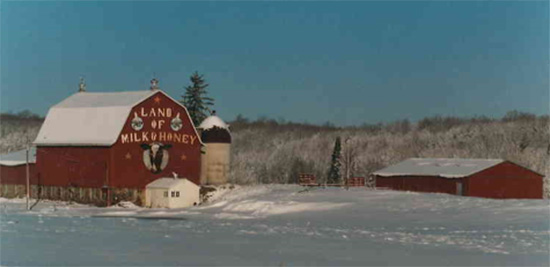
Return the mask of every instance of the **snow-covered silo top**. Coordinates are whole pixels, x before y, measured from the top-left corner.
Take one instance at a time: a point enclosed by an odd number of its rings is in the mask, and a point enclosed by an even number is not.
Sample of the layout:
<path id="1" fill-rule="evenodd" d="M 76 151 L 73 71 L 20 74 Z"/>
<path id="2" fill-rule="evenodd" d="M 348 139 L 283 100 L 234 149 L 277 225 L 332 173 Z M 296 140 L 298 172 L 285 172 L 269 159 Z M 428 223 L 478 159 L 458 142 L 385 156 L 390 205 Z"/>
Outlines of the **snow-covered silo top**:
<path id="1" fill-rule="evenodd" d="M 201 130 L 201 138 L 204 143 L 231 143 L 231 136 L 229 130 L 229 125 L 225 123 L 222 119 L 215 115 L 213 115 L 206 118 L 197 128 Z"/>
<path id="2" fill-rule="evenodd" d="M 217 127 L 222 128 L 228 130 L 229 127 L 222 119 L 215 115 L 213 115 L 208 117 L 199 125 L 199 127 L 197 128 L 204 130 L 210 129 L 214 127 Z"/>

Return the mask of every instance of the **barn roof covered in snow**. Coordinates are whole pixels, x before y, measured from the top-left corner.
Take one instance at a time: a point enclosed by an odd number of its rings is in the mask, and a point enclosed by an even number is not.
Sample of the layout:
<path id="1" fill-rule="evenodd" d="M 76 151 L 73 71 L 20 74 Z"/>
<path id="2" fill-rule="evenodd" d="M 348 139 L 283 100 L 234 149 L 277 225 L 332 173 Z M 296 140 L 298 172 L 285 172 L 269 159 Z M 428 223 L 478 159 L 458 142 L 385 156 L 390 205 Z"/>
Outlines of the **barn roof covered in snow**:
<path id="1" fill-rule="evenodd" d="M 1 154 L 0 157 L 0 165 L 7 166 L 16 166 L 26 164 L 26 150 L 19 150 L 21 151 L 17 151 L 5 154 Z M 35 163 L 36 161 L 36 149 L 35 147 L 31 147 L 29 151 L 29 163 Z"/>
<path id="2" fill-rule="evenodd" d="M 78 145 L 107 146 L 115 143 L 133 106 L 159 91 L 146 91 L 118 92 L 79 92 L 74 94 L 51 108 L 50 109 L 35 141 L 35 145 Z"/>
<path id="3" fill-rule="evenodd" d="M 54 108 L 89 108 L 116 107 L 127 106 L 131 107 L 142 100 L 159 91 L 145 90 L 140 91 L 112 92 L 80 92 L 72 95 L 53 107 Z"/>
<path id="4" fill-rule="evenodd" d="M 109 146 L 115 143 L 133 107 L 155 94 L 159 92 L 173 100 L 172 98 L 160 90 L 144 90 L 142 91 L 110 92 L 79 92 L 72 95 L 56 105 L 50 108 L 45 120 L 34 143 L 39 146 L 49 145 L 50 146 L 60 145 L 65 146 Z"/>
<path id="5" fill-rule="evenodd" d="M 447 158 L 411 158 L 373 173 L 374 175 L 387 177 L 390 176 L 436 176 L 448 178 L 457 178 L 466 177 L 504 162 L 502 159 L 469 159 Z"/>

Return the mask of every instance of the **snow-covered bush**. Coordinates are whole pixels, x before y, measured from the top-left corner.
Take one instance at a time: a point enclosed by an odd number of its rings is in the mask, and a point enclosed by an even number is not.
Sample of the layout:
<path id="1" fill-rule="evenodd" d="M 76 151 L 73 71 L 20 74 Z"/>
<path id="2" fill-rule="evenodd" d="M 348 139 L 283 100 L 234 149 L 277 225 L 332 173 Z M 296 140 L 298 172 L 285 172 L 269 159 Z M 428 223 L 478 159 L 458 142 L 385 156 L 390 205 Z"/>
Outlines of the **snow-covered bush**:
<path id="1" fill-rule="evenodd" d="M 25 149 L 27 145 L 31 144 L 35 139 L 44 119 L 27 111 L 24 111 L 17 114 L 0 114 L 0 153 L 5 153 Z"/>

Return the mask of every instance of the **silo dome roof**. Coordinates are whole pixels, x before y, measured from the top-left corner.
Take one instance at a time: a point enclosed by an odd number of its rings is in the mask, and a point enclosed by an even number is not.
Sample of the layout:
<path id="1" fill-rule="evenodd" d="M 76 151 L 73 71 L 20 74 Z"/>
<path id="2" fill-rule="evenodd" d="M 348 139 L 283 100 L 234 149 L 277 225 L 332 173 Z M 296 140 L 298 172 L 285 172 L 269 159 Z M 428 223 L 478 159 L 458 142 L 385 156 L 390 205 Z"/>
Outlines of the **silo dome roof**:
<path id="1" fill-rule="evenodd" d="M 222 128 L 228 130 L 229 127 L 222 119 L 215 115 L 213 115 L 208 117 L 197 127 L 204 130 L 207 130 L 216 127 Z"/>
<path id="2" fill-rule="evenodd" d="M 225 123 L 222 119 L 215 115 L 213 115 L 208 117 L 200 124 L 198 128 L 202 130 L 201 135 L 201 140 L 205 143 L 231 143 L 231 136 L 229 130 L 229 125 Z"/>

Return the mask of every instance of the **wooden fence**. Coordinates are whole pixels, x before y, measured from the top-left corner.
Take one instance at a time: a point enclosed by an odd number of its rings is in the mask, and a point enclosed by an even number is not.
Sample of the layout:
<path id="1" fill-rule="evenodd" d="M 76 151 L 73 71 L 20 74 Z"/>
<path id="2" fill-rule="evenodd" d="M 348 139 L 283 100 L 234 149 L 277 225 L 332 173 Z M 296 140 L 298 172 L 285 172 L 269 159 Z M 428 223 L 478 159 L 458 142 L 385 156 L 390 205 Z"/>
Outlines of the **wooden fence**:
<path id="1" fill-rule="evenodd" d="M 299 177 L 299 184 L 303 186 L 317 186 L 319 185 L 316 180 L 316 176 L 312 174 L 300 174 Z"/>
<path id="2" fill-rule="evenodd" d="M 326 186 L 335 187 L 343 187 L 347 186 L 350 187 L 362 187 L 366 186 L 366 181 L 365 177 L 352 177 L 347 180 L 347 183 L 339 184 L 326 184 Z M 324 185 L 319 182 L 317 182 L 316 176 L 313 174 L 299 174 L 299 184 L 303 186 L 320 186 Z"/>

